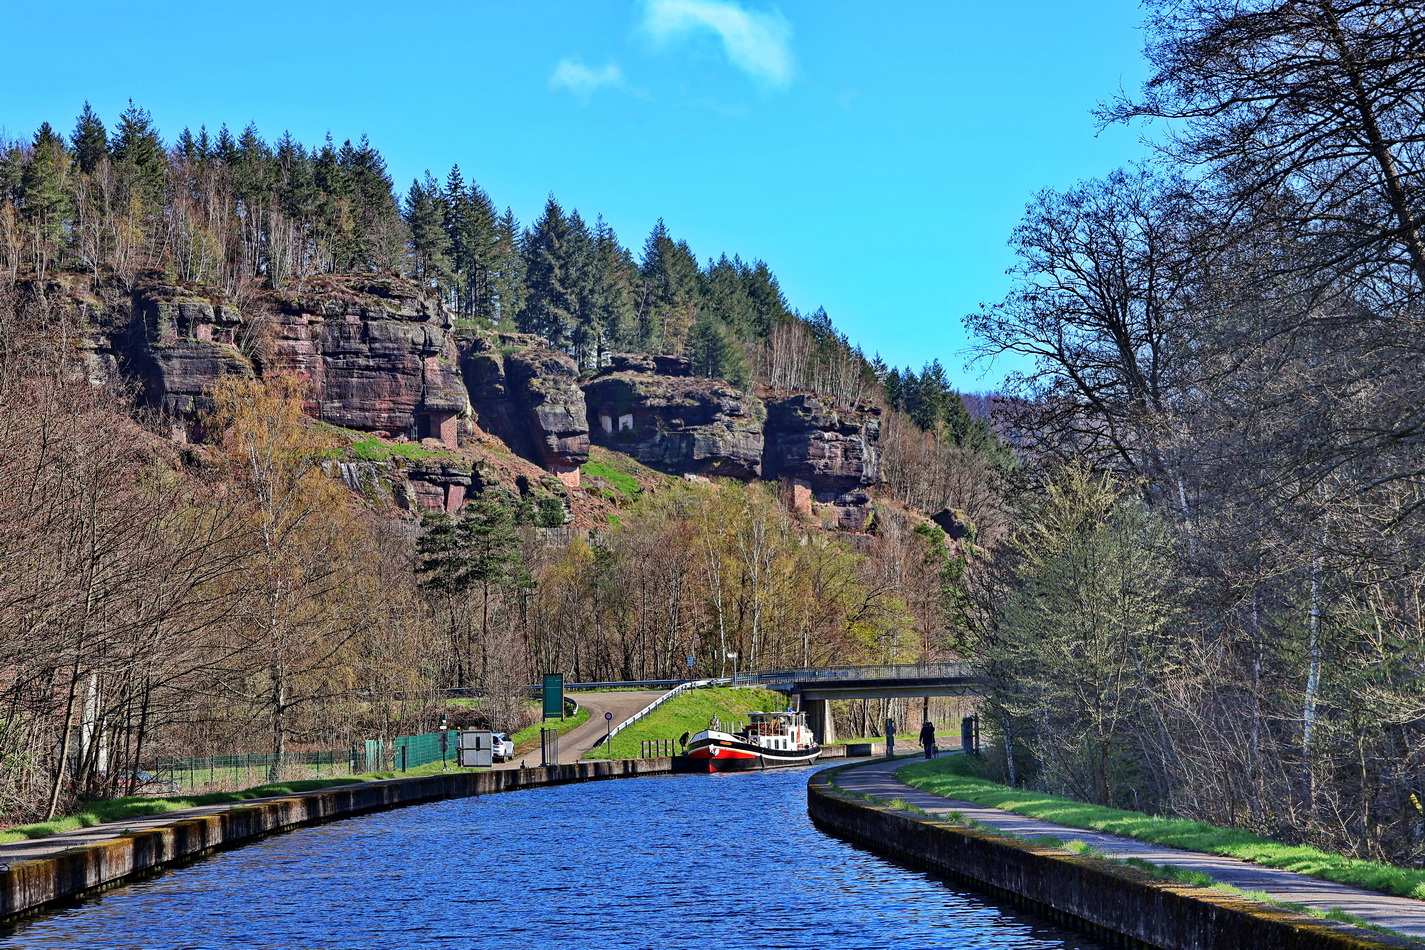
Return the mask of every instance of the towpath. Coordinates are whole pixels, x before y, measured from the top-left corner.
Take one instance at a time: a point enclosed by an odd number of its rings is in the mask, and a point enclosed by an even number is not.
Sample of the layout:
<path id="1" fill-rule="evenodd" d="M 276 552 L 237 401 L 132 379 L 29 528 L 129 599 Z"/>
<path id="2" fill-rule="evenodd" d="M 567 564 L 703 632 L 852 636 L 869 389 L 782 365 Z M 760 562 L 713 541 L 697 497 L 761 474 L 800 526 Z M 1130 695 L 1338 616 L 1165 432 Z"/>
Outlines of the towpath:
<path id="1" fill-rule="evenodd" d="M 1210 875 L 1215 881 L 1248 890 L 1266 892 L 1273 900 L 1301 905 L 1323 913 L 1337 908 L 1372 925 L 1388 928 L 1425 945 L 1425 902 L 1356 888 L 1289 871 L 1267 868 L 1234 858 L 1168 848 L 1096 831 L 1069 827 L 963 801 L 943 798 L 907 785 L 895 778 L 895 771 L 913 760 L 876 761 L 839 772 L 834 781 L 844 791 L 873 796 L 886 802 L 899 799 L 931 815 L 943 817 L 951 811 L 990 828 L 1028 838 L 1051 836 L 1067 841 L 1081 841 L 1102 851 L 1109 859 L 1139 858 L 1158 864 L 1169 864 Z"/>
<path id="2" fill-rule="evenodd" d="M 33 839 L 0 844 L 0 864 L 9 864 L 53 856 L 67 850 L 117 838 L 128 832 L 146 830 L 166 826 L 185 819 L 220 813 L 236 808 L 293 797 L 292 793 L 233 802 L 183 808 L 149 816 L 136 817 L 103 823 Z M 401 779 L 383 780 L 394 783 Z"/>

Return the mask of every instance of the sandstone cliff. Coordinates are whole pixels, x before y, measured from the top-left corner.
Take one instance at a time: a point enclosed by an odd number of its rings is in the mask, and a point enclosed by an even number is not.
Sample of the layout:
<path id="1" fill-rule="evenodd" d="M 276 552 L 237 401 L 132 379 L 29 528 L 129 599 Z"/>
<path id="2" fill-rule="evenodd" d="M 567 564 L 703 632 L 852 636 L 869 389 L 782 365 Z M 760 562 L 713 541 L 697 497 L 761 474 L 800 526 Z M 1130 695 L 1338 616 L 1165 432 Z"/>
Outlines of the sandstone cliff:
<path id="1" fill-rule="evenodd" d="M 308 412 L 332 424 L 391 437 L 435 438 L 452 447 L 459 442 L 461 416 L 468 414 L 468 397 L 456 369 L 456 353 L 448 314 L 411 283 L 391 278 L 347 278 L 317 281 L 298 292 L 259 298 L 242 309 L 191 290 L 165 285 L 143 286 L 133 294 L 131 323 L 106 345 L 119 354 L 119 366 L 141 381 L 147 405 L 173 415 L 191 419 L 205 409 L 203 391 L 225 375 L 254 376 L 280 371 L 296 374 L 309 383 Z"/>
<path id="2" fill-rule="evenodd" d="M 578 467 L 588 460 L 589 434 L 584 397 L 578 386 L 576 365 L 568 355 L 549 349 L 541 338 L 515 334 L 474 333 L 461 336 L 462 369 L 477 426 L 504 441 L 513 451 L 561 477 L 567 484 L 578 486 Z"/>
<path id="3" fill-rule="evenodd" d="M 669 473 L 749 479 L 760 476 L 764 443 L 762 402 L 718 380 L 687 376 L 686 361 L 663 358 L 661 367 L 651 358 L 618 357 L 607 370 L 583 385 L 594 442 L 631 455 L 646 465 Z M 659 368 L 679 375 L 657 375 Z"/>
<path id="4" fill-rule="evenodd" d="M 467 497 L 490 490 L 509 493 L 540 509 L 543 524 L 597 521 L 598 491 L 572 494 L 593 442 L 670 475 L 782 480 L 797 511 L 830 527 L 859 532 L 875 526 L 871 489 L 880 478 L 879 411 L 871 407 L 845 407 L 818 393 L 745 393 L 720 380 L 695 377 L 681 356 L 615 354 L 607 367 L 582 380 L 572 359 L 532 335 L 455 328 L 451 316 L 430 292 L 399 278 L 361 275 L 312 279 L 299 289 L 261 295 L 238 306 L 203 288 L 152 283 L 130 292 L 111 286 L 97 292 L 78 284 L 47 290 L 67 297 L 88 332 L 83 344 L 95 383 L 137 382 L 144 404 L 176 420 L 176 433 L 207 409 L 205 391 L 223 377 L 294 373 L 309 382 L 308 414 L 334 425 L 397 442 L 424 442 L 421 454 L 394 454 L 383 464 L 359 457 L 333 469 L 357 489 L 410 509 L 458 510 Z"/>

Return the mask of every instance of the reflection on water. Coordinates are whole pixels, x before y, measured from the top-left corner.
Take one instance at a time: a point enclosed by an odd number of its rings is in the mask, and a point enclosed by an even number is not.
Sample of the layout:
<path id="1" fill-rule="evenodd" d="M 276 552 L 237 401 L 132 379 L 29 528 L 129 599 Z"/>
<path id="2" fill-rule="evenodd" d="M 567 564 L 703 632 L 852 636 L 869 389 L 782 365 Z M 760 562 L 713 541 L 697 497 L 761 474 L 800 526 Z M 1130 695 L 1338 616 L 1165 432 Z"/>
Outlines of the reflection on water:
<path id="1" fill-rule="evenodd" d="M 231 851 L 22 925 L 3 942 L 12 947 L 172 948 L 600 947 L 605 948 L 705 947 L 710 938 L 747 948 L 1097 948 L 1100 944 L 843 843 L 816 831 L 805 815 L 809 769 L 758 773 L 616 780 L 500 794 L 403 809 L 298 831 Z"/>

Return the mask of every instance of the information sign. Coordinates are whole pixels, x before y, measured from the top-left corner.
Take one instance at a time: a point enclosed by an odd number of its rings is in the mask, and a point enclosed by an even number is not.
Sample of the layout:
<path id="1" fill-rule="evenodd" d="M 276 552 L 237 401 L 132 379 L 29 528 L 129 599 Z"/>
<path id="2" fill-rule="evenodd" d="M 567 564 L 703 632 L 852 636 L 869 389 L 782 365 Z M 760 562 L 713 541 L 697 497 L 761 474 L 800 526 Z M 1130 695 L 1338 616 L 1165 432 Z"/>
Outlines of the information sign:
<path id="1" fill-rule="evenodd" d="M 543 676 L 542 706 L 544 719 L 564 718 L 563 674 L 547 674 Z"/>

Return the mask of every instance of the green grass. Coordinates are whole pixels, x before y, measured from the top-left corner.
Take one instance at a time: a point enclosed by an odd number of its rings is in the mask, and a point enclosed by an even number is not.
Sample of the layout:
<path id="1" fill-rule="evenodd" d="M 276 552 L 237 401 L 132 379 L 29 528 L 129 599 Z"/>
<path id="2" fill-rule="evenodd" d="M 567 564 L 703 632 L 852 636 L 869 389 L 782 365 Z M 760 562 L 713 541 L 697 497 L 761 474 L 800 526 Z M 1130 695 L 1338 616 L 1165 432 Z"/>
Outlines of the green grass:
<path id="1" fill-rule="evenodd" d="M 428 449 L 417 443 L 390 443 L 375 436 L 363 435 L 351 444 L 348 452 L 356 459 L 367 461 L 386 461 L 394 457 L 415 461 L 419 461 L 434 458 L 453 458 L 452 452 Z"/>
<path id="2" fill-rule="evenodd" d="M 1220 828 L 1192 820 L 1151 815 L 1087 804 L 1052 795 L 1007 787 L 971 774 L 976 764 L 958 755 L 911 764 L 897 771 L 898 778 L 912 786 L 948 798 L 964 800 L 1078 828 L 1098 830 L 1154 844 L 1239 858 L 1267 867 L 1288 870 L 1359 887 L 1407 897 L 1425 898 L 1425 872 L 1327 853 L 1308 846 L 1290 845 L 1241 830 Z"/>
<path id="3" fill-rule="evenodd" d="M 419 461 L 435 458 L 454 458 L 450 452 L 426 448 L 418 443 L 406 442 L 389 442 L 374 435 L 326 423 L 318 422 L 317 427 L 347 442 L 347 446 L 340 454 L 362 461 L 386 462 L 393 458 Z"/>
<path id="4" fill-rule="evenodd" d="M 677 749 L 676 740 L 685 732 L 693 734 L 705 729 L 713 716 L 719 717 L 725 726 L 738 722 L 746 723 L 748 712 L 786 709 L 786 697 L 773 691 L 751 688 L 710 687 L 688 691 L 665 703 L 648 716 L 613 737 L 612 758 L 637 758 L 641 753 L 641 743 L 645 740 L 673 740 Z M 611 757 L 602 742 L 583 757 L 587 759 L 601 759 Z"/>
<path id="5" fill-rule="evenodd" d="M 571 714 L 567 714 L 563 720 L 552 720 L 538 722 L 512 735 L 511 740 L 515 743 L 517 754 L 533 747 L 538 747 L 542 728 L 555 728 L 561 736 L 588 721 L 590 715 L 587 709 L 580 706 Z"/>
<path id="6" fill-rule="evenodd" d="M 591 460 L 581 465 L 581 472 L 583 476 L 602 479 L 607 483 L 606 495 L 610 495 L 610 500 L 631 502 L 637 498 L 642 490 L 637 480 L 631 475 L 618 470 L 608 463 Z"/>
<path id="7" fill-rule="evenodd" d="M 83 811 L 60 817 L 48 822 L 13 827 L 0 832 L 0 844 L 43 838 L 62 832 L 91 827 L 102 823 L 164 814 L 174 811 L 197 806 L 243 802 L 259 798 L 294 794 L 338 786 L 409 776 L 436 774 L 442 771 L 442 763 L 436 762 L 401 772 L 397 770 L 263 784 L 239 791 L 156 797 L 129 797 L 85 803 Z M 449 769 L 457 769 L 452 758 Z"/>

